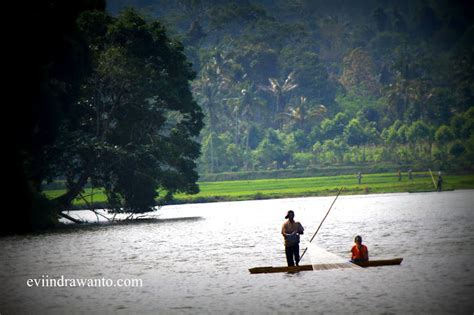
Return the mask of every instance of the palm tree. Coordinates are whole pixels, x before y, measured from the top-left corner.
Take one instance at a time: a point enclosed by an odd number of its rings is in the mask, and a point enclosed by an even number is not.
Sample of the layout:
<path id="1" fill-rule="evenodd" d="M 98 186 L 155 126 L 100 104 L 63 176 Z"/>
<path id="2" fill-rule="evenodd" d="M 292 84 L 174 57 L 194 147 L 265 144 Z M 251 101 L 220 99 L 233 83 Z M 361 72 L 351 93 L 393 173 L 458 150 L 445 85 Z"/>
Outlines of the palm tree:
<path id="1" fill-rule="evenodd" d="M 285 120 L 289 121 L 289 124 L 298 127 L 308 132 L 311 127 L 311 123 L 322 116 L 327 110 L 325 106 L 321 104 L 317 105 L 309 106 L 307 103 L 307 98 L 301 95 L 299 104 L 295 106 L 291 106 L 284 112 L 279 115 L 279 119 Z"/>
<path id="2" fill-rule="evenodd" d="M 232 119 L 230 123 L 235 126 L 236 130 L 234 134 L 235 138 L 234 143 L 239 144 L 240 137 L 242 129 L 248 129 L 248 122 L 251 121 L 254 114 L 254 109 L 256 106 L 261 104 L 261 102 L 258 97 L 257 97 L 253 88 L 253 84 L 245 84 L 238 87 L 236 87 L 236 97 L 226 98 L 227 103 L 230 108 L 229 109 Z"/>
<path id="3" fill-rule="evenodd" d="M 402 120 L 404 119 L 403 115 L 411 108 L 411 119 L 426 119 L 429 114 L 429 105 L 434 93 L 432 89 L 427 82 L 420 79 L 407 79 L 398 74 L 397 73 L 394 83 L 390 84 L 386 90 L 388 108 L 395 118 Z"/>
<path id="4" fill-rule="evenodd" d="M 295 82 L 295 73 L 293 70 L 287 77 L 283 84 L 280 84 L 277 79 L 273 78 L 269 78 L 270 85 L 261 87 L 262 90 L 270 91 L 274 95 L 276 99 L 275 110 L 275 114 L 279 114 L 281 110 L 284 106 L 283 105 L 283 96 L 287 93 L 294 89 L 298 86 Z"/>
<path id="5" fill-rule="evenodd" d="M 199 78 L 192 83 L 193 94 L 196 96 L 199 103 L 204 109 L 209 120 L 208 124 L 210 135 L 215 132 L 218 120 L 216 108 L 219 104 L 219 100 L 228 88 L 229 88 L 231 80 L 223 71 L 219 56 L 213 56 L 207 64 L 204 65 Z M 214 151 L 212 138 L 211 136 L 210 145 L 210 155 L 211 155 L 210 168 L 211 174 L 214 170 L 214 167 L 217 162 L 214 155 Z"/>

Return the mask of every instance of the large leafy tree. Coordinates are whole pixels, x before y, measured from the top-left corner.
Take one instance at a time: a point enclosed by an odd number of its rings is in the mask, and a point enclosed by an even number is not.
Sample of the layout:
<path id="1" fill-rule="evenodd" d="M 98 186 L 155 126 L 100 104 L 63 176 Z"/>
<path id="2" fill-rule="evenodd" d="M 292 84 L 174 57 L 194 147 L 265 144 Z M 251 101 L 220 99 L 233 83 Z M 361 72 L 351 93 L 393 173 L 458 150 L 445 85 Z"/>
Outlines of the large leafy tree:
<path id="1" fill-rule="evenodd" d="M 163 27 L 157 22 L 148 23 L 133 10 L 127 10 L 115 19 L 98 13 L 84 14 L 79 22 L 84 31 L 96 31 L 88 35 L 89 44 L 95 52 L 94 59 L 95 70 L 83 86 L 80 100 L 74 108 L 76 118 L 62 125 L 62 137 L 52 149 L 62 152 L 57 161 L 57 172 L 66 176 L 67 192 L 56 199 L 58 212 L 68 207 L 74 198 L 80 194 L 89 178 L 94 186 L 104 187 L 111 209 L 129 212 L 149 212 L 154 204 L 158 188 L 167 192 L 168 197 L 178 191 L 192 193 L 198 192 L 195 160 L 199 154 L 199 145 L 196 140 L 202 127 L 202 111 L 192 97 L 189 82 L 195 77 L 182 51 L 182 46 L 168 38 Z"/>
<path id="2" fill-rule="evenodd" d="M 271 129 L 268 129 L 265 136 L 255 151 L 255 157 L 261 167 L 272 168 L 281 168 L 284 161 L 288 158 L 285 154 L 283 148 L 283 144 L 281 140 L 278 136 L 277 132 Z"/>
<path id="3" fill-rule="evenodd" d="M 105 2 L 101 0 L 85 0 L 70 2 L 48 0 L 24 1 L 14 11 L 22 12 L 19 22 L 15 24 L 14 30 L 8 32 L 10 41 L 5 41 L 5 50 L 12 55 L 9 61 L 15 70 L 8 81 L 16 92 L 12 98 L 8 119 L 10 123 L 8 133 L 5 154 L 7 167 L 11 176 L 5 180 L 13 193 L 8 195 L 17 197 L 15 207 L 5 212 L 0 233 L 10 233 L 27 232 L 39 227 L 49 226 L 54 216 L 46 199 L 41 193 L 41 183 L 53 174 L 53 169 L 49 155 L 45 148 L 53 144 L 57 139 L 61 123 L 72 115 L 71 110 L 77 97 L 81 80 L 87 75 L 90 69 L 90 61 L 87 48 L 76 26 L 76 19 L 83 12 L 89 10 L 104 10 Z"/>
<path id="4" fill-rule="evenodd" d="M 282 68 L 286 72 L 295 72 L 294 82 L 297 86 L 298 93 L 307 97 L 310 103 L 317 103 L 324 104 L 330 112 L 336 111 L 334 101 L 336 90 L 339 84 L 334 79 L 330 78 L 329 73 L 326 67 L 312 47 L 311 43 L 305 43 L 297 47 L 290 46 L 284 49 L 280 58 L 282 64 Z"/>
<path id="5" fill-rule="evenodd" d="M 363 49 L 358 47 L 358 48 L 352 50 L 345 56 L 343 61 L 344 67 L 343 72 L 341 76 L 340 81 L 347 91 L 352 91 L 356 94 L 363 96 L 367 98 L 380 96 L 379 94 L 381 87 L 377 79 L 377 74 L 375 64 L 369 54 Z"/>

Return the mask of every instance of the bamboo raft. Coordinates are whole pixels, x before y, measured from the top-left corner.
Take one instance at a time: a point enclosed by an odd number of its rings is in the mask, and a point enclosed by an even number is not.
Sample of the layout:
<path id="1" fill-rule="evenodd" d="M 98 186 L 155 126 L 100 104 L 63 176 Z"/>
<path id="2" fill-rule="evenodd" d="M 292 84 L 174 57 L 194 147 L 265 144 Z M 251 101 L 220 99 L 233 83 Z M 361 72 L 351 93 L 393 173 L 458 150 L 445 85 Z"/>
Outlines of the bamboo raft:
<path id="1" fill-rule="evenodd" d="M 295 273 L 300 271 L 319 270 L 339 269 L 350 268 L 354 267 L 350 262 L 346 263 L 336 263 L 326 264 L 308 265 L 304 265 L 288 267 L 271 267 L 273 266 L 266 267 L 260 267 L 250 268 L 249 270 L 251 274 L 266 273 L 275 273 L 282 272 Z M 370 260 L 366 262 L 362 262 L 352 263 L 364 268 L 369 267 L 383 266 L 394 265 L 400 265 L 403 259 L 404 258 L 393 258 L 395 259 L 379 260 Z"/>

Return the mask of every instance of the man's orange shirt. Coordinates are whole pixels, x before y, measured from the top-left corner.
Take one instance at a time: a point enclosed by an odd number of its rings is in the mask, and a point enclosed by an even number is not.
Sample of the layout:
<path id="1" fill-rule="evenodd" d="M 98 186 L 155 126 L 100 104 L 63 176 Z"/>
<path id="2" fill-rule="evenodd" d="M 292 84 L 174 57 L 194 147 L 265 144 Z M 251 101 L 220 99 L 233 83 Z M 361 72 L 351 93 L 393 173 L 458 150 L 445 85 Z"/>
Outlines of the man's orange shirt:
<path id="1" fill-rule="evenodd" d="M 352 260 L 368 260 L 368 250 L 366 246 L 362 244 L 360 250 L 357 245 L 354 245 L 351 250 L 352 254 Z"/>

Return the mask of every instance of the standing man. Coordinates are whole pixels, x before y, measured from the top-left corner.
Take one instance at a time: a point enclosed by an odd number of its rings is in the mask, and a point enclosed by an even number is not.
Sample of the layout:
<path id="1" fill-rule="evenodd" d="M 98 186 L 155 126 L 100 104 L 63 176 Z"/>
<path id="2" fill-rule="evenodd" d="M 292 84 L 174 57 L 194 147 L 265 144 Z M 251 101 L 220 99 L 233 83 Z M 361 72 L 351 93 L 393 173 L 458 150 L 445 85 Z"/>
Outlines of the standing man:
<path id="1" fill-rule="evenodd" d="M 282 234 L 284 238 L 285 246 L 285 250 L 288 266 L 298 266 L 300 257 L 299 252 L 299 246 L 300 236 L 298 235 L 304 234 L 304 229 L 300 222 L 294 221 L 294 211 L 289 210 L 284 218 L 288 221 L 285 221 L 282 227 Z"/>
<path id="2" fill-rule="evenodd" d="M 361 181 L 362 177 L 361 172 L 358 172 L 357 179 L 358 177 L 358 184 L 361 184 Z"/>
<path id="3" fill-rule="evenodd" d="M 441 171 L 439 171 L 438 174 L 437 187 L 437 191 L 440 192 L 442 191 L 442 187 L 443 181 L 441 173 Z"/>

